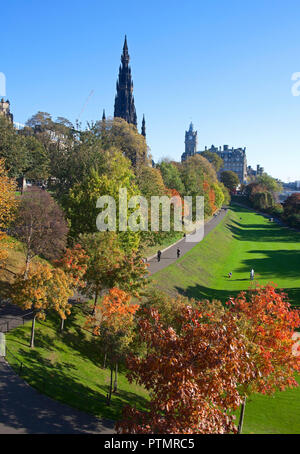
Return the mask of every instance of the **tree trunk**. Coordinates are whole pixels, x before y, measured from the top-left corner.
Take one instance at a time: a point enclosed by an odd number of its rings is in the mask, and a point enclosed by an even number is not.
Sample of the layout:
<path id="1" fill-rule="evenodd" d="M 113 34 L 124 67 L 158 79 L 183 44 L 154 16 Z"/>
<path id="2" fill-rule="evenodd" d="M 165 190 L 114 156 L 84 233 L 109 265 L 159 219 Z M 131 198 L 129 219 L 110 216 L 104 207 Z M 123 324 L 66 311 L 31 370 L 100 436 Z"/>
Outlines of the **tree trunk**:
<path id="1" fill-rule="evenodd" d="M 95 293 L 94 304 L 92 314 L 93 315 L 95 315 L 96 308 L 97 304 L 98 296 L 98 291 L 97 289 Z"/>
<path id="2" fill-rule="evenodd" d="M 62 332 L 64 328 L 64 320 L 65 319 L 61 318 L 61 322 L 60 331 Z"/>
<path id="3" fill-rule="evenodd" d="M 27 279 L 30 263 L 30 256 L 27 252 L 26 256 L 25 269 L 24 275 L 24 279 Z"/>
<path id="4" fill-rule="evenodd" d="M 35 327 L 36 315 L 35 313 L 32 320 L 31 337 L 30 344 L 30 348 L 34 348 L 34 343 Z"/>
<path id="5" fill-rule="evenodd" d="M 111 365 L 111 370 L 110 381 L 110 385 L 109 392 L 107 396 L 107 405 L 110 405 L 111 401 L 112 390 L 113 386 L 113 365 Z"/>
<path id="6" fill-rule="evenodd" d="M 107 353 L 108 352 L 105 352 L 104 359 L 103 367 L 105 370 L 106 367 Z"/>
<path id="7" fill-rule="evenodd" d="M 114 387 L 113 391 L 114 393 L 117 392 L 118 388 L 118 363 L 116 363 L 115 368 L 115 374 Z"/>
<path id="8" fill-rule="evenodd" d="M 242 403 L 241 408 L 240 416 L 238 428 L 238 434 L 242 434 L 243 425 L 244 419 L 245 410 L 246 402 L 246 396 L 244 396 L 244 399 Z"/>

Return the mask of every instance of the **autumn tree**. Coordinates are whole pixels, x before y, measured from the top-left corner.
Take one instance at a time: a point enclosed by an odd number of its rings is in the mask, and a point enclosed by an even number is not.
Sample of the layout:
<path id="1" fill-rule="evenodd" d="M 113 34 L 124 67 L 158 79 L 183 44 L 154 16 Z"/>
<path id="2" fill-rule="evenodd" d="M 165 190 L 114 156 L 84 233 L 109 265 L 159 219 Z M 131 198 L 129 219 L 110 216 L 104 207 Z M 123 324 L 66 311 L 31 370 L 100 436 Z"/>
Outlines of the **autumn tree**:
<path id="1" fill-rule="evenodd" d="M 25 191 L 21 198 L 16 218 L 14 222 L 14 235 L 22 242 L 25 253 L 25 277 L 27 274 L 30 263 L 33 257 L 41 254 L 44 258 L 53 260 L 61 255 L 65 247 L 68 229 L 64 214 L 59 206 L 47 191 L 41 190 L 37 188 L 33 188 Z"/>
<path id="2" fill-rule="evenodd" d="M 18 203 L 15 195 L 16 187 L 15 181 L 13 179 L 9 178 L 8 173 L 5 168 L 5 163 L 3 159 L 0 159 L 0 265 L 2 266 L 4 262 L 8 255 L 8 251 L 7 236 L 5 230 L 9 227 L 15 216 L 17 208 Z"/>
<path id="3" fill-rule="evenodd" d="M 120 149 L 125 156 L 130 160 L 135 169 L 150 163 L 147 149 L 147 145 L 144 136 L 138 133 L 137 128 L 133 125 L 128 123 L 122 118 L 105 119 L 105 122 L 98 122 L 93 129 L 94 131 L 101 139 L 104 149 L 109 149 L 113 147 Z"/>
<path id="4" fill-rule="evenodd" d="M 81 233 L 92 233 L 97 232 L 96 220 L 100 210 L 96 205 L 99 197 L 106 195 L 113 197 L 116 203 L 117 218 L 116 229 L 118 232 L 119 226 L 118 222 L 119 216 L 119 190 L 122 188 L 127 190 L 127 201 L 133 196 L 140 194 L 135 181 L 135 176 L 133 172 L 130 168 L 130 164 L 127 158 L 122 155 L 118 150 L 111 151 L 110 159 L 104 174 L 95 169 L 91 169 L 89 175 L 71 189 L 65 203 L 67 215 L 71 222 L 70 232 L 73 237 L 77 237 Z M 139 232 L 134 232 L 129 230 L 119 232 L 120 241 L 124 250 L 128 251 L 138 248 L 139 240 Z"/>
<path id="5" fill-rule="evenodd" d="M 221 174 L 221 178 L 220 176 L 221 181 L 230 192 L 230 193 L 234 193 L 235 192 L 237 187 L 239 184 L 239 179 L 236 173 L 232 171 L 223 171 Z"/>
<path id="6" fill-rule="evenodd" d="M 71 248 L 67 248 L 63 256 L 58 260 L 54 262 L 55 266 L 62 270 L 65 274 L 68 280 L 68 286 L 73 292 L 77 292 L 79 290 L 83 290 L 86 284 L 85 283 L 84 278 L 87 268 L 88 256 L 85 251 L 80 244 L 76 244 Z M 61 331 L 63 330 L 65 317 L 61 316 Z M 60 306 L 57 306 L 60 308 L 58 312 L 60 313 L 62 312 Z"/>
<path id="7" fill-rule="evenodd" d="M 103 298 L 97 307 L 93 316 L 88 318 L 87 324 L 92 327 L 94 335 L 99 336 L 106 359 L 107 356 L 110 364 L 110 385 L 107 400 L 108 406 L 111 401 L 112 391 L 116 392 L 118 388 L 117 382 L 118 378 L 118 362 L 123 359 L 128 350 L 133 338 L 133 322 L 134 314 L 140 305 L 131 303 L 131 296 L 122 290 L 113 287 Z M 115 378 L 113 384 L 113 371 L 115 371 Z"/>
<path id="8" fill-rule="evenodd" d="M 287 222 L 292 226 L 298 228 L 300 227 L 300 194 L 298 193 L 293 193 L 284 201 L 283 206 L 283 219 Z"/>
<path id="9" fill-rule="evenodd" d="M 249 352 L 255 365 L 255 374 L 251 380 L 245 382 L 241 388 L 243 399 L 239 429 L 241 433 L 246 401 L 246 397 L 253 393 L 271 394 L 278 390 L 282 391 L 289 387 L 298 386 L 293 374 L 300 371 L 300 355 L 293 355 L 292 349 L 294 344 L 292 337 L 295 331 L 300 325 L 300 311 L 291 308 L 285 293 L 275 288 L 271 283 L 264 287 L 259 286 L 246 292 L 242 292 L 235 298 L 231 298 L 227 303 L 231 310 L 242 320 L 246 318 L 249 323 L 245 325 L 244 331 L 249 343 Z"/>
<path id="10" fill-rule="evenodd" d="M 202 156 L 205 158 L 212 164 L 216 171 L 217 172 L 223 167 L 224 163 L 222 158 L 215 152 L 209 151 L 211 150 L 206 150 L 201 153 L 201 157 Z"/>
<path id="11" fill-rule="evenodd" d="M 71 306 L 68 301 L 72 293 L 67 275 L 60 269 L 51 268 L 48 264 L 38 264 L 34 267 L 30 267 L 25 280 L 22 274 L 17 277 L 11 287 L 11 297 L 12 301 L 24 310 L 29 310 L 33 311 L 30 345 L 32 349 L 34 346 L 35 328 L 36 320 L 44 320 L 48 311 L 52 309 L 59 313 L 60 317 L 64 320 L 70 313 Z"/>
<path id="12" fill-rule="evenodd" d="M 229 415 L 228 410 L 237 408 L 241 402 L 239 387 L 253 378 L 253 370 L 242 333 L 233 314 L 225 310 L 220 303 L 194 303 L 193 305 L 179 306 L 176 323 L 172 326 L 168 325 L 155 308 L 146 309 L 139 321 L 140 340 L 146 344 L 146 354 L 139 356 L 129 355 L 127 362 L 129 371 L 128 379 L 145 387 L 150 393 L 150 401 L 148 411 L 140 411 L 127 405 L 123 411 L 122 420 L 116 424 L 118 433 L 179 434 L 212 433 L 228 433 L 237 431 L 234 421 L 234 417 Z"/>
<path id="13" fill-rule="evenodd" d="M 118 287 L 132 295 L 138 296 L 140 291 L 145 287 L 146 283 L 147 268 L 142 259 L 137 252 L 133 252 L 126 254 L 121 247 L 118 235 L 114 232 L 100 232 L 93 234 L 80 235 L 79 241 L 88 256 L 87 267 L 84 277 L 86 284 L 84 291 L 87 295 L 94 298 L 94 304 L 93 313 L 94 313 L 98 302 L 98 298 L 111 288 Z"/>

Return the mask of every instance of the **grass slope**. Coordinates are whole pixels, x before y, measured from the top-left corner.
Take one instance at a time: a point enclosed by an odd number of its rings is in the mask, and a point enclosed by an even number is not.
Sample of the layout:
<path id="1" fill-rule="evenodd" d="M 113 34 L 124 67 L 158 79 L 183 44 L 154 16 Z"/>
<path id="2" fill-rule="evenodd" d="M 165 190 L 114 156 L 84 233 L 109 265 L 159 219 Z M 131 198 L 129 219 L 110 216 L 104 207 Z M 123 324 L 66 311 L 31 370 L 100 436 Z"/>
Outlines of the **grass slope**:
<path id="1" fill-rule="evenodd" d="M 230 296 L 248 288 L 250 284 L 250 271 L 252 267 L 255 271 L 255 280 L 260 284 L 275 282 L 281 288 L 285 289 L 294 305 L 300 305 L 300 233 L 288 229 L 270 221 L 262 216 L 241 207 L 232 207 L 227 216 L 205 239 L 175 263 L 155 274 L 153 278 L 155 285 L 172 293 L 178 292 L 197 299 L 214 298 L 224 301 Z M 228 272 L 232 272 L 232 279 L 228 279 Z"/>
<path id="2" fill-rule="evenodd" d="M 79 409 L 93 414 L 97 416 L 117 420 L 120 416 L 123 406 L 127 404 L 135 405 L 140 409 L 144 408 L 147 396 L 146 391 L 141 387 L 134 384 L 129 384 L 125 376 L 124 370 L 120 370 L 118 381 L 119 389 L 117 393 L 113 395 L 111 405 L 107 407 L 105 399 L 109 389 L 110 371 L 102 368 L 103 359 L 99 351 L 96 338 L 87 331 L 82 329 L 85 319 L 82 307 L 75 307 L 65 324 L 65 332 L 59 333 L 59 319 L 55 316 L 48 317 L 46 321 L 37 323 L 34 350 L 28 347 L 29 343 L 31 326 L 30 322 L 8 333 L 6 337 L 9 351 L 7 359 L 19 374 L 20 364 L 17 360 L 23 362 L 22 376 L 24 380 L 43 393 Z"/>
<path id="3" fill-rule="evenodd" d="M 249 276 L 251 268 L 254 267 L 257 283 L 264 284 L 273 281 L 286 290 L 293 304 L 300 306 L 300 234 L 278 225 L 255 213 L 239 207 L 232 207 L 227 216 L 203 241 L 176 262 L 153 276 L 154 285 L 173 294 L 177 292 L 199 299 L 208 298 L 215 298 L 224 301 L 228 298 L 249 287 L 250 283 Z M 253 395 L 248 401 L 246 407 L 244 427 L 243 433 L 300 434 L 300 387 L 277 393 L 273 396 Z M 233 274 L 230 281 L 227 276 L 230 270 Z"/>

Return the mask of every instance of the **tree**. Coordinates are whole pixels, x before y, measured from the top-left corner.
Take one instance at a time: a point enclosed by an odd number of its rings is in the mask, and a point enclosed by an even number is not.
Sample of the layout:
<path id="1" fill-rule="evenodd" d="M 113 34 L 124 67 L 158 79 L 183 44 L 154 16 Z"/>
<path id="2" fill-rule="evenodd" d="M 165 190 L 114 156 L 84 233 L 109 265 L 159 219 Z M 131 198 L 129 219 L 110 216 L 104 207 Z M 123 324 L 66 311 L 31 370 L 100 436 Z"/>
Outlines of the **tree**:
<path id="1" fill-rule="evenodd" d="M 244 410 L 246 403 L 246 397 L 255 392 L 266 394 L 271 394 L 278 390 L 282 391 L 289 387 L 299 386 L 294 378 L 295 372 L 300 372 L 300 355 L 294 355 L 292 350 L 294 343 L 292 336 L 300 324 L 300 311 L 291 308 L 285 293 L 277 290 L 271 283 L 264 287 L 258 286 L 247 293 L 242 291 L 236 298 L 231 298 L 227 303 L 233 313 L 246 318 L 249 322 L 243 330 L 249 342 L 249 352 L 255 366 L 255 375 L 241 386 L 241 392 L 243 396 L 243 402 L 239 429 L 241 434 Z"/>
<path id="2" fill-rule="evenodd" d="M 283 204 L 284 214 L 285 217 L 288 217 L 293 214 L 299 214 L 300 212 L 300 193 L 293 193 L 285 200 Z"/>
<path id="3" fill-rule="evenodd" d="M 28 167 L 29 163 L 27 150 L 25 144 L 23 137 L 17 134 L 17 132 L 10 121 L 4 117 L 0 115 L 0 159 L 4 159 L 5 167 L 8 172 L 8 176 L 15 178 L 21 176 Z"/>
<path id="4" fill-rule="evenodd" d="M 118 363 L 128 351 L 128 349 L 133 338 L 133 318 L 135 313 L 139 306 L 138 304 L 131 304 L 131 297 L 125 292 L 117 288 L 112 288 L 103 298 L 101 302 L 97 307 L 93 317 L 89 317 L 87 321 L 88 325 L 93 327 L 93 334 L 101 338 L 105 354 L 109 358 L 110 364 L 111 375 L 109 391 L 107 398 L 108 405 L 110 404 L 112 392 L 117 392 L 118 367 Z M 115 370 L 115 378 L 113 387 L 113 370 Z"/>
<path id="5" fill-rule="evenodd" d="M 159 163 L 157 167 L 159 168 L 162 175 L 165 186 L 170 189 L 174 189 L 178 191 L 181 195 L 184 195 L 184 185 L 181 179 L 180 173 L 177 167 L 173 163 L 166 160 L 163 160 L 163 161 Z"/>
<path id="6" fill-rule="evenodd" d="M 264 186 L 267 190 L 273 194 L 281 192 L 283 188 L 282 187 L 281 182 L 280 184 L 277 180 L 266 173 L 262 173 L 264 174 L 257 176 L 256 181 L 259 184 Z"/>
<path id="7" fill-rule="evenodd" d="M 146 283 L 147 268 L 140 256 L 135 252 L 126 255 L 121 247 L 118 236 L 113 232 L 99 232 L 94 234 L 87 234 L 79 236 L 79 241 L 82 246 L 88 255 L 87 268 L 84 277 L 86 284 L 84 291 L 88 296 L 94 296 L 94 302 L 93 313 L 95 312 L 99 297 L 105 292 L 114 287 L 118 287 L 132 295 L 139 296 L 139 291 L 145 287 Z"/>
<path id="8" fill-rule="evenodd" d="M 236 173 L 232 171 L 223 171 L 221 174 L 221 181 L 227 188 L 231 193 L 234 193 L 235 192 L 237 187 L 239 184 L 239 179 Z"/>
<path id="9" fill-rule="evenodd" d="M 104 174 L 100 174 L 96 169 L 91 169 L 90 173 L 81 183 L 75 184 L 70 191 L 67 199 L 65 205 L 68 217 L 71 222 L 70 235 L 76 237 L 81 233 L 92 233 L 97 232 L 96 219 L 100 211 L 96 206 L 97 201 L 100 196 L 107 195 L 113 197 L 116 203 L 117 213 L 117 221 L 119 218 L 119 191 L 121 187 L 127 190 L 127 201 L 133 196 L 140 194 L 135 182 L 135 176 L 133 172 L 130 168 L 130 162 L 117 150 L 111 152 L 109 164 L 107 170 Z M 119 233 L 122 246 L 128 253 L 132 249 L 137 249 L 139 242 L 139 232 L 135 232 L 129 230 Z M 116 227 L 118 231 L 118 221 Z"/>
<path id="10" fill-rule="evenodd" d="M 300 194 L 298 193 L 293 193 L 284 201 L 283 206 L 283 219 L 287 222 L 293 227 L 298 228 L 300 228 Z"/>
<path id="11" fill-rule="evenodd" d="M 29 268 L 26 280 L 22 275 L 18 275 L 11 287 L 11 297 L 12 301 L 24 310 L 32 310 L 33 312 L 30 346 L 32 349 L 34 346 L 35 328 L 36 320 L 44 320 L 48 311 L 52 309 L 59 313 L 60 317 L 64 320 L 70 312 L 71 306 L 68 301 L 72 293 L 67 275 L 60 269 L 51 268 L 48 264 L 38 264 L 34 267 Z"/>
<path id="12" fill-rule="evenodd" d="M 74 248 L 67 248 L 62 258 L 54 262 L 57 267 L 64 272 L 64 275 L 67 279 L 67 283 L 68 287 L 74 292 L 84 289 L 85 285 L 84 278 L 87 268 L 88 257 L 86 253 L 80 244 L 75 244 Z M 69 309 L 69 305 L 65 306 L 63 302 L 63 304 L 57 304 L 58 309 L 57 310 L 61 316 L 61 332 L 64 327 L 65 311 Z"/>
<path id="13" fill-rule="evenodd" d="M 200 154 L 209 161 L 213 166 L 216 172 L 217 172 L 222 168 L 224 163 L 221 157 L 216 153 L 209 150 L 205 151 Z"/>
<path id="14" fill-rule="evenodd" d="M 15 216 L 17 208 L 18 203 L 15 195 L 16 187 L 15 181 L 9 178 L 8 173 L 5 168 L 5 163 L 3 159 L 0 159 L 0 261 L 1 267 L 8 256 L 7 250 L 8 246 L 7 241 L 7 236 L 5 230 L 9 227 Z"/>
<path id="15" fill-rule="evenodd" d="M 85 251 L 79 243 L 77 243 L 71 248 L 67 248 L 64 254 L 60 259 L 55 261 L 55 265 L 63 270 L 69 277 L 70 283 L 74 290 L 84 287 L 85 285 L 83 278 L 87 270 L 87 263 L 89 258 Z"/>
<path id="16" fill-rule="evenodd" d="M 149 201 L 152 195 L 158 196 L 166 195 L 166 188 L 164 184 L 160 170 L 156 168 L 142 166 L 139 170 L 137 176 L 137 183 L 142 195 L 146 197 Z"/>
<path id="17" fill-rule="evenodd" d="M 104 149 L 116 148 L 121 150 L 124 155 L 130 160 L 134 168 L 138 168 L 150 162 L 147 151 L 147 145 L 144 136 L 139 134 L 135 126 L 126 122 L 123 118 L 115 118 L 113 119 L 106 119 L 105 122 L 98 122 L 93 129 L 96 134 L 101 137 L 102 143 Z"/>
<path id="18" fill-rule="evenodd" d="M 24 171 L 25 176 L 30 179 L 39 180 L 46 180 L 49 175 L 49 168 L 50 162 L 49 157 L 43 145 L 34 137 L 30 136 L 24 138 L 24 145 L 26 149 L 28 160 L 28 167 Z"/>
<path id="19" fill-rule="evenodd" d="M 243 336 L 239 329 L 236 318 L 230 312 L 223 309 L 221 303 L 195 303 L 181 308 L 177 314 L 177 327 L 166 325 L 155 308 L 146 309 L 139 322 L 140 340 L 146 344 L 146 353 L 142 356 L 130 355 L 127 360 L 129 382 L 135 381 L 146 388 L 150 393 L 150 401 L 148 411 L 143 412 L 127 406 L 123 411 L 122 420 L 117 423 L 117 433 L 175 434 L 218 433 L 236 432 L 234 417 L 229 415 L 228 410 L 236 408 L 242 402 L 238 388 L 253 377 L 253 371 Z"/>
<path id="20" fill-rule="evenodd" d="M 25 191 L 21 198 L 16 218 L 14 222 L 14 234 L 23 244 L 25 255 L 25 278 L 28 271 L 30 263 L 33 257 L 37 255 L 42 255 L 47 259 L 53 260 L 61 255 L 65 247 L 68 229 L 64 214 L 59 206 L 47 191 L 41 190 L 37 188 L 33 188 Z"/>

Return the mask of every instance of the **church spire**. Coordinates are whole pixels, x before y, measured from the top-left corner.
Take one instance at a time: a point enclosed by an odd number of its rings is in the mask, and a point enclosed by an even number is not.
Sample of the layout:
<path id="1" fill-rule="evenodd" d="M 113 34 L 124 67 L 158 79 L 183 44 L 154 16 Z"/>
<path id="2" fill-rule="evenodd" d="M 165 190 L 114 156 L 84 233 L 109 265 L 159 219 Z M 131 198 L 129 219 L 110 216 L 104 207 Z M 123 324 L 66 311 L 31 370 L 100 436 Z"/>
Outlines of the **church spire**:
<path id="1" fill-rule="evenodd" d="M 105 121 L 106 119 L 105 109 L 103 109 L 102 121 Z"/>
<path id="2" fill-rule="evenodd" d="M 129 123 L 133 124 L 137 127 L 137 119 L 135 107 L 134 103 L 133 90 L 133 84 L 131 76 L 131 69 L 129 65 L 130 57 L 128 51 L 127 38 L 125 34 L 123 50 L 121 57 L 121 64 L 119 70 L 119 75 L 116 87 L 117 89 L 117 93 L 115 98 L 114 113 L 114 117 L 119 117 L 125 119 Z"/>
<path id="3" fill-rule="evenodd" d="M 143 114 L 142 126 L 141 130 L 141 134 L 146 138 L 146 132 L 145 121 L 145 117 Z"/>

